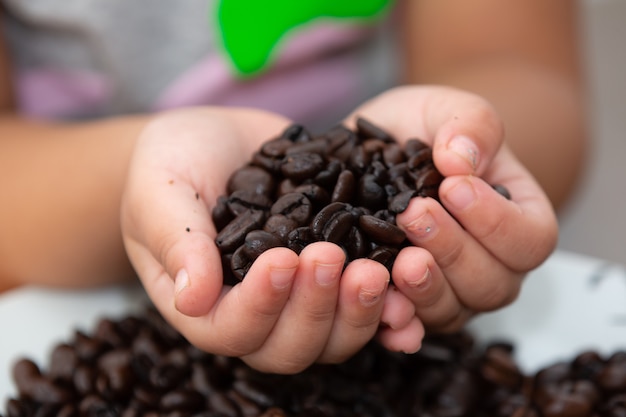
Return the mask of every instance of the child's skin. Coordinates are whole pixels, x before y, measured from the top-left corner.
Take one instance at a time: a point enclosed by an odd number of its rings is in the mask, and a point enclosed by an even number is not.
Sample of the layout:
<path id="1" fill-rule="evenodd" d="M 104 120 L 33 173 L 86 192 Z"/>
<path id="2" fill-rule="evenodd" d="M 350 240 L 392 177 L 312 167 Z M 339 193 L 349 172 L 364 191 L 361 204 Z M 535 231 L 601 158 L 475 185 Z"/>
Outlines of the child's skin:
<path id="1" fill-rule="evenodd" d="M 252 110 L 198 109 L 184 110 L 158 118 L 143 131 L 134 154 L 122 208 L 122 224 L 127 251 L 147 290 L 161 311 L 193 343 L 208 351 L 239 356 L 254 367 L 268 371 L 295 372 L 314 362 L 344 361 L 378 332 L 381 342 L 391 349 L 413 352 L 419 348 L 425 327 L 444 331 L 458 329 L 476 312 L 495 309 L 513 301 L 519 291 L 523 274 L 543 261 L 556 245 L 557 225 L 549 200 L 532 177 L 502 144 L 503 128 L 494 110 L 483 99 L 461 91 L 437 87 L 401 87 L 381 95 L 354 111 L 392 133 L 399 141 L 418 136 L 433 145 L 435 163 L 446 178 L 441 187 L 441 198 L 445 209 L 434 200 L 417 197 L 397 220 L 415 246 L 401 250 L 392 272 L 396 288 L 389 289 L 389 273 L 381 264 L 365 259 L 352 262 L 341 276 L 345 256 L 339 246 L 320 242 L 307 247 L 299 257 L 286 248 L 271 249 L 260 257 L 240 285 L 223 289 L 219 252 L 214 243 L 216 232 L 209 215 L 231 172 L 246 163 L 262 141 L 278 135 L 288 122 L 271 114 Z M 489 184 L 504 184 L 513 196 L 512 202 L 502 197 Z"/>
<path id="2" fill-rule="evenodd" d="M 504 306 L 516 298 L 524 275 L 547 258 L 554 248 L 558 231 L 554 210 L 566 202 L 580 172 L 585 136 L 583 90 L 578 62 L 574 3 L 569 0 L 474 1 L 463 3 L 442 0 L 406 2 L 406 81 L 419 87 L 394 88 L 354 110 L 402 140 L 415 135 L 433 144 L 436 167 L 447 177 L 439 190 L 445 208 L 428 199 L 416 198 L 397 220 L 416 246 L 402 250 L 392 272 L 396 287 L 388 287 L 390 276 L 384 267 L 368 259 L 355 261 L 341 274 L 343 252 L 330 243 L 313 243 L 300 256 L 282 247 L 267 252 L 258 259 L 242 284 L 231 288 L 223 287 L 210 212 L 230 173 L 246 162 L 263 141 L 279 132 L 290 122 L 279 116 L 249 109 L 193 108 L 156 115 L 137 115 L 80 123 L 35 122 L 19 114 L 14 104 L 8 57 L 0 39 L 0 212 L 0 290 L 30 284 L 66 287 L 93 286 L 133 278 L 136 272 L 158 309 L 192 342 L 209 351 L 239 356 L 256 368 L 276 372 L 296 372 L 315 362 L 343 361 L 375 336 L 391 350 L 416 351 L 426 329 L 457 330 L 475 313 Z M 488 184 L 504 184 L 512 193 L 512 201 L 504 200 Z"/>

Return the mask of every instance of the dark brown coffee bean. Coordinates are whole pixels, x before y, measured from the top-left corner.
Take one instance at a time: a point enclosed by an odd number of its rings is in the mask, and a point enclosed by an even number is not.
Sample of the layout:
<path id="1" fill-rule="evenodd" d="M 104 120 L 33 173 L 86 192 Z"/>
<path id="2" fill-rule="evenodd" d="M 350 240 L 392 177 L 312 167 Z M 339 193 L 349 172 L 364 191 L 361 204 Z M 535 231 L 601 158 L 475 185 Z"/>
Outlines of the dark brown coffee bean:
<path id="1" fill-rule="evenodd" d="M 299 227 L 290 232 L 287 238 L 287 247 L 292 250 L 298 254 L 307 246 L 312 243 L 318 240 L 310 227 L 305 226 L 303 227 Z"/>
<path id="2" fill-rule="evenodd" d="M 412 138 L 407 140 L 404 146 L 405 148 L 405 152 L 410 159 L 412 157 L 424 149 L 429 148 L 429 146 L 423 141 L 416 138 Z"/>
<path id="3" fill-rule="evenodd" d="M 400 245 L 406 238 L 405 232 L 395 225 L 387 221 L 383 220 L 371 215 L 364 215 L 359 217 L 359 225 L 362 231 L 375 242 L 385 245 Z"/>
<path id="4" fill-rule="evenodd" d="M 373 250 L 368 254 L 368 258 L 378 262 L 385 266 L 390 272 L 399 251 L 396 247 L 383 246 L 379 246 Z"/>
<path id="5" fill-rule="evenodd" d="M 272 158 L 281 158 L 285 156 L 289 148 L 293 145 L 293 141 L 287 138 L 280 137 L 273 140 L 269 141 L 265 143 L 261 146 L 261 153 L 266 156 Z"/>
<path id="6" fill-rule="evenodd" d="M 245 252 L 249 259 L 254 260 L 264 252 L 272 248 L 283 246 L 283 243 L 280 238 L 264 230 L 253 230 L 246 235 L 243 247 Z"/>
<path id="7" fill-rule="evenodd" d="M 290 125 L 284 130 L 280 136 L 280 138 L 285 138 L 295 143 L 306 142 L 311 140 L 311 134 L 304 126 L 300 124 L 295 123 Z"/>
<path id="8" fill-rule="evenodd" d="M 402 148 L 399 144 L 395 143 L 388 143 L 383 150 L 383 161 L 389 169 L 391 168 L 405 162 L 406 160 L 406 155 Z"/>
<path id="9" fill-rule="evenodd" d="M 387 198 L 384 188 L 378 183 L 373 175 L 369 174 L 364 174 L 358 182 L 357 196 L 356 196 L 358 204 L 371 209 L 373 211 L 386 206 Z"/>
<path id="10" fill-rule="evenodd" d="M 220 196 L 217 200 L 215 205 L 211 213 L 213 222 L 215 226 L 217 231 L 222 230 L 235 217 L 230 210 L 227 203 L 229 199 L 225 196 Z"/>
<path id="11" fill-rule="evenodd" d="M 326 226 L 332 219 L 335 216 L 339 213 L 349 211 L 350 206 L 348 204 L 341 202 L 334 202 L 321 209 L 313 219 L 311 223 L 311 229 L 314 236 L 321 238 L 324 233 L 324 229 Z"/>
<path id="12" fill-rule="evenodd" d="M 362 145 L 358 145 L 353 148 L 348 159 L 347 163 L 350 169 L 358 175 L 365 173 L 372 160 L 371 155 L 368 154 Z"/>
<path id="13" fill-rule="evenodd" d="M 228 397 L 224 392 L 218 392 L 208 397 L 207 401 L 210 409 L 217 413 L 218 416 L 235 417 L 242 417 L 238 406 L 237 408 L 236 401 Z"/>
<path id="14" fill-rule="evenodd" d="M 484 362 L 481 368 L 482 376 L 487 380 L 499 385 L 505 386 L 511 388 L 518 388 L 521 384 L 523 380 L 523 376 L 509 351 L 499 346 L 492 346 L 486 350 L 485 355 Z"/>
<path id="15" fill-rule="evenodd" d="M 438 190 L 440 185 L 444 178 L 433 165 L 432 169 L 424 169 L 420 171 L 419 175 L 416 179 L 416 188 L 420 196 L 426 197 L 430 197 L 438 200 Z"/>
<path id="16" fill-rule="evenodd" d="M 235 171 L 230 177 L 227 184 L 227 190 L 229 194 L 231 194 L 236 191 L 247 191 L 258 194 L 269 195 L 274 192 L 276 186 L 274 177 L 266 170 L 257 166 L 249 165 Z"/>
<path id="17" fill-rule="evenodd" d="M 271 174 L 277 174 L 281 172 L 282 159 L 269 157 L 265 155 L 261 151 L 253 153 L 250 164 L 257 167 L 261 168 Z"/>
<path id="18" fill-rule="evenodd" d="M 313 208 L 311 201 L 302 193 L 296 192 L 288 193 L 280 197 L 271 207 L 270 211 L 271 215 L 281 214 L 290 219 L 294 220 L 297 224 L 302 225 L 306 224 L 310 218 Z"/>
<path id="19" fill-rule="evenodd" d="M 235 285 L 239 281 L 243 280 L 243 279 L 251 267 L 254 260 L 247 255 L 245 246 L 243 245 L 236 249 L 232 256 L 230 260 L 230 267 L 236 281 L 228 284 L 231 285 Z"/>
<path id="20" fill-rule="evenodd" d="M 347 253 L 348 257 L 347 261 L 366 257 L 369 250 L 369 242 L 362 231 L 357 227 L 353 226 L 344 242 L 343 241 L 342 245 L 345 249 Z"/>
<path id="21" fill-rule="evenodd" d="M 265 219 L 265 212 L 258 210 L 247 210 L 239 215 L 219 232 L 215 240 L 219 249 L 224 252 L 229 252 L 233 251 L 243 243 L 246 235 L 251 231 L 261 228 Z"/>
<path id="22" fill-rule="evenodd" d="M 328 143 L 322 139 L 317 139 L 306 142 L 296 143 L 286 150 L 286 156 L 303 153 L 310 153 L 317 154 L 321 156 L 325 155 L 328 149 Z"/>
<path id="23" fill-rule="evenodd" d="M 396 214 L 402 213 L 407 209 L 411 199 L 418 195 L 418 192 L 415 190 L 406 190 L 400 192 L 392 197 L 389 202 L 388 209 L 392 212 Z"/>
<path id="24" fill-rule="evenodd" d="M 282 214 L 276 214 L 270 216 L 265 223 L 263 230 L 264 230 L 278 237 L 281 241 L 286 242 L 287 237 L 289 233 L 299 226 L 299 225 L 295 220 L 291 219 L 286 216 Z"/>
<path id="25" fill-rule="evenodd" d="M 78 394 L 82 396 L 95 392 L 95 382 L 97 375 L 96 369 L 90 366 L 84 365 L 79 365 L 74 372 L 73 377 L 73 384 Z"/>
<path id="26" fill-rule="evenodd" d="M 294 192 L 303 194 L 310 200 L 314 208 L 321 208 L 330 203 L 330 196 L 327 190 L 316 184 L 303 184 L 298 186 L 294 190 Z"/>
<path id="27" fill-rule="evenodd" d="M 356 120 L 356 128 L 357 132 L 361 137 L 366 138 L 375 138 L 385 142 L 390 142 L 394 140 L 392 136 L 387 132 L 383 129 L 364 118 L 358 117 Z"/>
<path id="28" fill-rule="evenodd" d="M 313 177 L 325 168 L 325 162 L 323 157 L 316 153 L 304 152 L 302 153 L 290 154 L 283 159 L 281 163 L 281 171 L 284 176 L 297 182 Z"/>
<path id="29" fill-rule="evenodd" d="M 237 190 L 230 195 L 227 201 L 227 205 L 231 213 L 235 216 L 237 216 L 247 210 L 260 210 L 258 211 L 268 210 L 272 205 L 272 201 L 265 195 L 247 190 Z"/>
<path id="30" fill-rule="evenodd" d="M 341 172 L 338 177 L 334 188 L 331 195 L 331 202 L 335 202 L 348 203 L 353 199 L 355 192 L 355 187 L 356 181 L 354 175 L 351 171 L 346 169 Z"/>
<path id="31" fill-rule="evenodd" d="M 600 387 L 610 393 L 626 392 L 626 361 L 622 362 L 608 362 L 604 368 L 599 373 L 596 379 Z"/>
<path id="32" fill-rule="evenodd" d="M 165 394 L 161 399 L 159 404 L 162 411 L 180 411 L 189 412 L 198 410 L 204 405 L 204 398 L 201 394 L 194 390 L 188 389 L 176 389 Z"/>

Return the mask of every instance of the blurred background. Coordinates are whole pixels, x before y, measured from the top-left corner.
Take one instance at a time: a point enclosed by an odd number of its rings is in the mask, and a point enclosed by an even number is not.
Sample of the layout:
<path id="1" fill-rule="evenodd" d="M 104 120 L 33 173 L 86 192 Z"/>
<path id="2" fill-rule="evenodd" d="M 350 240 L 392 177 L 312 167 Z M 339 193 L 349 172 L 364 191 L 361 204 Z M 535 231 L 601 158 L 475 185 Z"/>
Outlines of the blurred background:
<path id="1" fill-rule="evenodd" d="M 584 7 L 583 22 L 585 30 L 584 43 L 589 81 L 589 101 L 592 151 L 587 173 L 575 198 L 562 214 L 560 248 L 598 257 L 626 265 L 626 0 L 579 0 Z"/>

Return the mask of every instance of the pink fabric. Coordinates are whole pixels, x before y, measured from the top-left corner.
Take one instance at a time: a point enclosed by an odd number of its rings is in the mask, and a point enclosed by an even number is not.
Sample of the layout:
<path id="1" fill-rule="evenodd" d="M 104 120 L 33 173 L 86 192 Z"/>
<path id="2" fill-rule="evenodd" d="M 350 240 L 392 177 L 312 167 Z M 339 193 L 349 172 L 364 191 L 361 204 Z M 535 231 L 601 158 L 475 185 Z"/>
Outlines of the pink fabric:
<path id="1" fill-rule="evenodd" d="M 109 82 L 103 77 L 97 74 L 81 70 L 67 70 L 47 68 L 20 72 L 17 78 L 17 94 L 20 107 L 25 113 L 35 117 L 48 118 L 61 118 L 69 115 L 88 114 L 91 110 L 96 111 L 105 105 L 112 95 L 112 88 Z"/>
<path id="2" fill-rule="evenodd" d="M 367 32 L 363 30 L 332 25 L 322 25 L 296 34 L 282 47 L 281 54 L 270 72 L 249 80 L 239 80 L 233 77 L 229 65 L 221 55 L 211 55 L 173 82 L 156 103 L 156 109 L 165 109 L 178 107 L 182 105 L 199 105 L 203 104 L 249 106 L 259 107 L 280 113 L 295 120 L 315 116 L 316 109 L 327 109 L 334 104 L 328 96 L 341 97 L 351 97 L 358 87 L 358 81 L 354 75 L 359 73 L 355 57 L 348 54 L 340 54 L 320 60 L 315 60 L 323 51 L 328 50 L 329 44 L 338 49 L 345 48 L 361 39 Z"/>

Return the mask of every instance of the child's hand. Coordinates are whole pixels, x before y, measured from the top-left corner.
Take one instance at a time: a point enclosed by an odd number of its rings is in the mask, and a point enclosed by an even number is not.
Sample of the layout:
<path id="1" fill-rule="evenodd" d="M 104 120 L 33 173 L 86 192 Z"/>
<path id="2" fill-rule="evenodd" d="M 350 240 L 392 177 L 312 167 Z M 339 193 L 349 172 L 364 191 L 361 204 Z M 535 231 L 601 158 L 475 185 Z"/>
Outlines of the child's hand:
<path id="1" fill-rule="evenodd" d="M 212 353 L 239 356 L 254 368 L 274 372 L 289 373 L 301 370 L 315 362 L 339 362 L 352 355 L 376 334 L 380 322 L 389 275 L 383 266 L 371 260 L 359 260 L 350 264 L 342 275 L 344 252 L 335 244 L 320 242 L 309 246 L 298 256 L 288 248 L 275 248 L 264 253 L 255 262 L 243 282 L 233 287 L 224 286 L 219 252 L 214 242 L 216 231 L 210 216 L 217 197 L 225 193 L 225 186 L 231 173 L 248 162 L 261 143 L 282 132 L 289 122 L 280 117 L 260 111 L 228 109 L 190 109 L 159 116 L 145 129 L 138 142 L 131 165 L 122 208 L 122 227 L 127 252 L 151 299 L 167 320 L 195 345 Z"/>
<path id="2" fill-rule="evenodd" d="M 365 117 L 389 132 L 401 141 L 415 136 L 432 145 L 434 162 L 445 178 L 439 190 L 442 205 L 429 198 L 415 198 L 396 219 L 414 245 L 402 250 L 395 262 L 392 273 L 396 287 L 388 291 L 382 321 L 384 325 L 378 335 L 384 345 L 393 350 L 415 351 L 419 348 L 424 330 L 447 331 L 458 329 L 476 313 L 496 309 L 512 302 L 518 294 L 524 275 L 544 261 L 556 246 L 558 230 L 556 218 L 549 200 L 529 173 L 503 144 L 504 132 L 500 121 L 492 108 L 479 97 L 452 89 L 433 87 L 406 87 L 388 91 L 363 106 L 353 114 Z M 511 200 L 502 197 L 490 185 L 501 184 L 510 192 Z"/>

